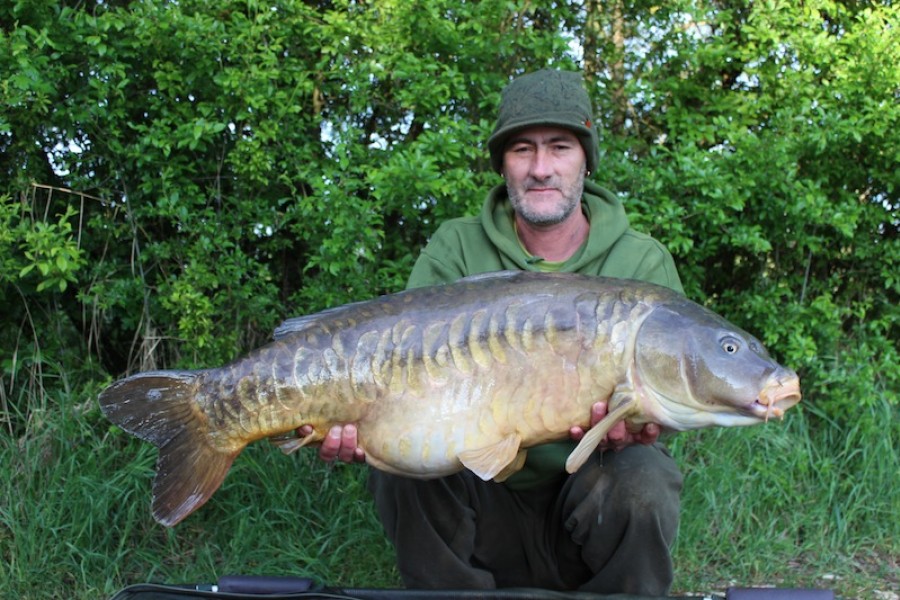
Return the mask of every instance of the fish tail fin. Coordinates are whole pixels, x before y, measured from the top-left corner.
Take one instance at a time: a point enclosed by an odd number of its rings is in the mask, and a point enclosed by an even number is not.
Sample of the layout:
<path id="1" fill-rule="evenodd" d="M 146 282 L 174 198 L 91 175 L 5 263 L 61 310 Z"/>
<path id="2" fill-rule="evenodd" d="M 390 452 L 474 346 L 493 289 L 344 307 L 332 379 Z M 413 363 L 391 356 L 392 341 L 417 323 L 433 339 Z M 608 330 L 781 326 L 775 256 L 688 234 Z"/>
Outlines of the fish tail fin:
<path id="1" fill-rule="evenodd" d="M 205 417 L 197 406 L 194 398 L 199 387 L 202 371 L 159 371 L 141 373 L 113 383 L 99 395 L 101 411 L 113 423 L 129 433 L 156 446 L 159 450 L 153 490 L 152 513 L 158 522 L 168 527 L 174 526 L 206 502 L 221 484 L 239 451 L 227 452 L 215 447 L 211 442 Z"/>
<path id="2" fill-rule="evenodd" d="M 200 438 L 200 432 L 185 428 L 164 446 L 160 448 L 157 464 L 157 473 L 153 486 L 152 512 L 156 521 L 169 528 L 177 524 L 206 502 L 221 485 L 238 453 L 225 454 L 209 445 L 206 440 Z"/>

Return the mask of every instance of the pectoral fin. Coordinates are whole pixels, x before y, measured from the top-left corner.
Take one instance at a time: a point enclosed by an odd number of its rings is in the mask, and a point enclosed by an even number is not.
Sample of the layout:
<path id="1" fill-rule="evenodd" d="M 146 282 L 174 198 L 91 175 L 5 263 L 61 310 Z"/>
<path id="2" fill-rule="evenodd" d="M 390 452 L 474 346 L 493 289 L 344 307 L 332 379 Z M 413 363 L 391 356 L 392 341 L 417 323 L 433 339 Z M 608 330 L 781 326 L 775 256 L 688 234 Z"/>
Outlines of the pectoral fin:
<path id="1" fill-rule="evenodd" d="M 477 449 L 462 452 L 457 456 L 463 465 L 484 480 L 488 481 L 505 471 L 518 457 L 521 438 L 518 434 L 511 434 L 497 443 Z"/>
<path id="2" fill-rule="evenodd" d="M 323 436 L 314 431 L 305 437 L 298 437 L 297 433 L 293 430 L 287 433 L 268 437 L 269 441 L 278 447 L 283 453 L 288 455 L 313 442 L 317 442 L 322 440 Z"/>
<path id="3" fill-rule="evenodd" d="M 634 396 L 629 396 L 620 403 L 599 422 L 587 432 L 569 456 L 566 463 L 566 469 L 569 474 L 574 473 L 586 462 L 588 458 L 597 448 L 605 437 L 615 424 L 624 419 L 639 406 Z"/>
<path id="4" fill-rule="evenodd" d="M 513 461 L 509 464 L 499 473 L 493 478 L 495 482 L 501 483 L 523 468 L 524 467 L 527 454 L 527 450 L 520 450 Z"/>

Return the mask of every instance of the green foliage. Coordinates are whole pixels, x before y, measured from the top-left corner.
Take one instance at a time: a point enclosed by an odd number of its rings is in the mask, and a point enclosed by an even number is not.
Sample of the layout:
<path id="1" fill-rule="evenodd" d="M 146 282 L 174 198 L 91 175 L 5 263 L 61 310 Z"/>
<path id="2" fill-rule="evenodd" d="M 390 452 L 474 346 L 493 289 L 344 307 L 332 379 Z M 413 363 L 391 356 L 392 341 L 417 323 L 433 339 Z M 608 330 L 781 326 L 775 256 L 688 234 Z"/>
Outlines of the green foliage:
<path id="1" fill-rule="evenodd" d="M 688 34 L 671 26 L 672 13 L 660 15 L 659 27 L 677 53 L 665 62 L 652 52 L 637 51 L 635 72 L 668 71 L 649 91 L 653 104 L 631 128 L 612 138 L 606 158 L 641 227 L 662 238 L 675 253 L 689 292 L 762 338 L 780 359 L 800 369 L 807 397 L 820 404 L 835 418 L 849 419 L 859 403 L 886 402 L 896 408 L 897 370 L 888 366 L 878 378 L 852 375 L 836 366 L 860 358 L 857 347 L 873 352 L 864 363 L 897 356 L 900 289 L 896 283 L 900 230 L 897 163 L 900 139 L 888 124 L 900 122 L 896 93 L 899 80 L 896 10 L 871 6 L 856 13 L 841 4 L 822 3 L 817 10 L 781 3 L 744 7 L 735 3 L 734 9 L 677 16 L 697 25 Z M 854 389 L 850 395 L 835 394 L 835 377 Z"/>
<path id="2" fill-rule="evenodd" d="M 237 2 L 143 0 L 139 2 L 17 2 L 0 5 L 0 303 L 0 402 L 5 498 L 28 498 L 42 510 L 33 519 L 8 502 L 0 503 L 0 552 L 20 596 L 37 595 L 32 583 L 65 576 L 86 595 L 136 578 L 200 578 L 190 559 L 209 572 L 232 568 L 223 548 L 258 566 L 291 571 L 286 563 L 301 556 L 324 574 L 345 571 L 326 550 L 356 526 L 376 531 L 358 545 L 384 549 L 370 516 L 331 536 L 327 524 L 355 510 L 339 503 L 315 518 L 317 530 L 299 529 L 285 557 L 269 564 L 259 550 L 277 544 L 249 534 L 250 524 L 269 516 L 279 541 L 278 523 L 303 518 L 273 488 L 247 509 L 261 469 L 296 497 L 311 492 L 289 478 L 340 479 L 314 465 L 254 454 L 232 478 L 239 502 L 223 490 L 222 512 L 195 520 L 186 535 L 159 532 L 143 511 L 150 454 L 109 431 L 92 402 L 98 388 L 110 378 L 140 369 L 213 366 L 265 342 L 280 319 L 401 289 L 418 251 L 442 220 L 478 210 L 489 187 L 501 181 L 489 169 L 485 147 L 503 84 L 514 74 L 549 65 L 580 69 L 587 76 L 601 134 L 601 169 L 592 178 L 623 195 L 636 228 L 652 233 L 673 251 L 689 294 L 760 337 L 778 359 L 800 371 L 806 400 L 781 429 L 691 434 L 672 440 L 689 476 L 679 558 L 698 573 L 705 564 L 763 579 L 794 546 L 819 562 L 822 547 L 856 557 L 866 543 L 896 560 L 897 519 L 869 519 L 863 509 L 894 516 L 899 508 L 881 490 L 897 473 L 900 307 L 900 102 L 900 11 L 889 3 L 813 2 L 564 2 L 425 0 Z M 337 494 L 364 495 L 358 480 L 314 489 L 313 500 Z M 229 527 L 246 537 L 246 545 L 227 539 Z M 711 530 L 720 542 L 714 549 L 702 542 Z M 356 572 L 347 577 L 364 585 L 369 574 Z M 312 554 L 301 538 L 326 548 Z M 190 538 L 219 534 L 209 545 Z"/>
<path id="3" fill-rule="evenodd" d="M 489 128 L 500 87 L 511 69 L 543 64 L 564 49 L 555 28 L 530 22 L 537 12 L 503 3 L 381 2 L 376 10 L 363 10 L 354 2 L 257 4 L 141 2 L 121 8 L 114 3 L 30 11 L 19 5 L 5 9 L 4 22 L 15 23 L 2 37 L 11 55 L 5 64 L 0 138 L 9 194 L 19 193 L 33 182 L 88 192 L 98 201 L 81 206 L 77 216 L 87 227 L 77 258 L 89 266 L 78 281 L 78 293 L 65 296 L 63 309 L 77 328 L 93 327 L 93 341 L 108 371 L 118 374 L 135 365 L 184 366 L 221 362 L 263 342 L 280 318 L 401 289 L 416 252 L 441 220 L 477 208 L 494 175 L 472 169 L 486 164 L 479 147 Z M 43 286 L 70 286 L 79 264 L 68 246 L 59 245 L 52 260 L 42 256 L 38 268 L 54 266 Z M 67 199 L 56 196 L 54 209 L 70 215 Z M 86 310 L 98 318 L 77 323 Z"/>
<path id="4" fill-rule="evenodd" d="M 37 215 L 32 212 L 33 204 L 29 202 L 15 202 L 6 194 L 0 198 L 0 251 L 4 257 L 0 274 L 0 284 L 19 285 L 40 293 L 50 290 L 65 291 L 70 283 L 77 282 L 77 275 L 85 260 L 79 245 L 80 232 L 73 230 L 72 222 L 78 211 L 67 206 L 62 214 L 50 215 Z"/>
<path id="5" fill-rule="evenodd" d="M 35 222 L 34 227 L 25 231 L 21 245 L 27 263 L 20 271 L 17 279 L 25 279 L 31 272 L 36 270 L 42 278 L 35 289 L 39 292 L 56 287 L 60 292 L 65 291 L 68 283 L 76 281 L 76 274 L 84 261 L 77 243 L 73 238 L 71 225 L 69 221 L 76 214 L 71 207 L 54 223 Z"/>

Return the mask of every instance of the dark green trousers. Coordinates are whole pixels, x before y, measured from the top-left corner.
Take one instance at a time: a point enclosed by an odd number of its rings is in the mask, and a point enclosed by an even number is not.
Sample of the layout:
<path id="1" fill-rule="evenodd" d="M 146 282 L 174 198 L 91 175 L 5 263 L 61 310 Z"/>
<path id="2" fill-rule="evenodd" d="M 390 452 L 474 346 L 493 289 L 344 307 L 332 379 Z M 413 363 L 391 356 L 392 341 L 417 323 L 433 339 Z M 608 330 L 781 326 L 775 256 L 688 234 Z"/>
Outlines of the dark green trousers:
<path id="1" fill-rule="evenodd" d="M 620 452 L 598 453 L 575 474 L 561 477 L 558 484 L 518 493 L 501 484 L 483 481 L 468 471 L 435 480 L 415 480 L 372 471 L 368 483 L 383 525 L 396 550 L 399 570 L 407 587 L 423 589 L 489 589 L 509 587 L 532 587 L 557 590 L 579 590 L 605 594 L 621 593 L 666 596 L 674 576 L 670 552 L 677 530 L 682 476 L 667 450 L 660 444 L 653 446 L 633 445 Z"/>

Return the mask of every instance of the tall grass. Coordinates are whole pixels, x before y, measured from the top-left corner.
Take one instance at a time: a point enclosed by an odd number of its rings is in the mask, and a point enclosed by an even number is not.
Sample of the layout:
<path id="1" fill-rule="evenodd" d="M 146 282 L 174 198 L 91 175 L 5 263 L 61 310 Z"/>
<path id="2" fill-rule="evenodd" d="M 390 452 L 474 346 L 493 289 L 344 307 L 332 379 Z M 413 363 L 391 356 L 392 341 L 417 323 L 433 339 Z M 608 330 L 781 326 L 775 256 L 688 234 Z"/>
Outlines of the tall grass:
<path id="1" fill-rule="evenodd" d="M 668 441 L 685 473 L 682 521 L 676 552 L 681 585 L 688 588 L 724 586 L 733 582 L 836 588 L 850 598 L 872 598 L 874 590 L 897 588 L 900 549 L 900 461 L 896 445 L 900 429 L 894 408 L 886 400 L 862 405 L 859 412 L 839 423 L 818 413 L 814 404 L 801 405 L 787 414 L 784 422 L 743 429 L 715 429 L 679 434 Z"/>
<path id="2" fill-rule="evenodd" d="M 0 588 L 8 598 L 102 598 L 133 582 L 205 582 L 230 573 L 299 575 L 331 584 L 358 587 L 399 587 L 391 549 L 384 537 L 365 488 L 365 468 L 357 466 L 326 467 L 309 450 L 287 457 L 266 442 L 253 445 L 240 456 L 224 484 L 209 503 L 176 528 L 167 530 L 153 522 L 148 506 L 156 451 L 110 427 L 100 414 L 94 398 L 101 382 L 91 382 L 74 391 L 61 372 L 44 368 L 41 377 L 58 378 L 49 385 L 6 387 L 7 422 L 0 433 Z M 685 473 L 681 528 L 675 553 L 677 591 L 721 589 L 730 583 L 815 586 L 837 589 L 845 598 L 867 598 L 896 584 L 900 534 L 896 408 L 886 402 L 870 404 L 839 424 L 817 413 L 813 404 L 790 411 L 785 421 L 744 429 L 711 430 L 674 435 L 668 441 Z"/>
<path id="3" fill-rule="evenodd" d="M 164 529 L 153 521 L 149 512 L 150 486 L 154 470 L 155 450 L 107 426 L 94 402 L 84 405 L 84 397 L 59 394 L 47 400 L 48 410 L 16 436 L 6 427 L 0 437 L 0 596 L 20 598 L 102 598 L 133 582 L 213 582 L 221 575 L 237 573 L 296 575 L 345 586 L 396 587 L 399 583 L 393 564 L 393 556 L 365 492 L 365 468 L 355 466 L 327 467 L 309 451 L 285 458 L 275 447 L 264 443 L 251 446 L 239 458 L 223 486 L 205 507 L 175 529 Z"/>

